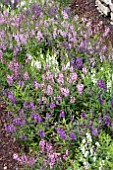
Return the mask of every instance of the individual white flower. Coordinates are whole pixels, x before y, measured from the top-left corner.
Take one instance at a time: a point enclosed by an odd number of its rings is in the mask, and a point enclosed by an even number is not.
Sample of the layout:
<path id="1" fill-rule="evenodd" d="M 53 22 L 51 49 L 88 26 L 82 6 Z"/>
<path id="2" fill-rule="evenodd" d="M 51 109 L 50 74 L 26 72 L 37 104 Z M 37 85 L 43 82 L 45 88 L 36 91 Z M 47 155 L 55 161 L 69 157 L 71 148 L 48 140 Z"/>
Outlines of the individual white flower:
<path id="1" fill-rule="evenodd" d="M 40 54 L 40 58 L 44 59 L 44 55 L 42 54 Z"/>
<path id="2" fill-rule="evenodd" d="M 40 61 L 35 61 L 34 66 L 38 69 L 40 69 L 42 66 Z"/>
<path id="3" fill-rule="evenodd" d="M 26 3 L 25 1 L 21 1 L 21 3 L 20 4 L 22 8 Z"/>
<path id="4" fill-rule="evenodd" d="M 37 67 L 35 68 L 40 69 L 41 67 L 41 62 L 37 60 L 38 61 L 32 60 L 31 65 L 33 67 Z"/>
<path id="5" fill-rule="evenodd" d="M 112 82 L 108 80 L 107 81 L 107 92 L 111 91 L 109 92 L 111 92 Z"/>
<path id="6" fill-rule="evenodd" d="M 103 71 L 105 69 L 102 67 L 99 69 Z"/>
<path id="7" fill-rule="evenodd" d="M 88 155 L 89 153 L 87 150 L 84 154 L 85 159 Z"/>
<path id="8" fill-rule="evenodd" d="M 100 146 L 99 142 L 96 142 L 95 145 L 99 146 L 100 148 Z"/>
<path id="9" fill-rule="evenodd" d="M 26 54 L 26 55 L 29 60 L 33 59 L 33 58 L 30 54 Z"/>
<path id="10" fill-rule="evenodd" d="M 85 147 L 83 146 L 84 147 L 80 147 L 80 149 L 84 155 L 85 153 Z"/>
<path id="11" fill-rule="evenodd" d="M 95 162 L 97 158 L 96 157 L 95 155 L 93 158 L 94 163 Z"/>
<path id="12" fill-rule="evenodd" d="M 83 162 L 85 169 L 88 170 L 89 165 L 88 162 Z"/>
<path id="13" fill-rule="evenodd" d="M 92 139 L 90 133 L 86 133 L 86 135 L 88 142 L 92 142 Z"/>
<path id="14" fill-rule="evenodd" d="M 91 157 L 93 154 L 93 150 L 94 149 L 90 148 Z"/>
<path id="15" fill-rule="evenodd" d="M 84 144 L 86 143 L 86 139 L 84 138 L 82 141 L 83 145 Z"/>

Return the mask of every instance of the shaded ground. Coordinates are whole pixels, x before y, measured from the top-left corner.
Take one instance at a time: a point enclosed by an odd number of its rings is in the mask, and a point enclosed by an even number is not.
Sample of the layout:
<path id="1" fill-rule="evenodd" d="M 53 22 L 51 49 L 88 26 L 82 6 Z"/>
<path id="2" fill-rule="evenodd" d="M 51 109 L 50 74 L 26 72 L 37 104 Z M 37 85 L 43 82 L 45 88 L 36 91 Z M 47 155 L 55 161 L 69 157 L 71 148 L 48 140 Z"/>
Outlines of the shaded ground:
<path id="1" fill-rule="evenodd" d="M 5 110 L 5 104 L 4 104 L 2 99 L 0 97 L 0 170 L 16 170 L 16 166 L 19 164 L 14 160 L 13 161 L 13 157 L 12 157 L 14 153 L 18 153 L 20 146 L 19 142 L 15 141 L 15 139 L 11 137 L 11 135 L 6 133 L 5 128 L 5 124 L 6 124 L 8 120 L 9 122 L 8 117 L 8 115 Z"/>
<path id="2" fill-rule="evenodd" d="M 99 13 L 96 7 L 95 6 L 95 0 L 71 0 L 70 3 L 70 7 L 72 12 L 73 10 L 74 14 L 76 14 L 82 17 L 85 17 L 91 20 L 92 24 L 91 23 L 92 27 L 92 30 L 94 30 L 96 26 L 97 26 L 100 21 L 103 21 L 103 23 L 101 27 L 99 28 L 99 32 L 101 33 L 103 32 L 104 34 L 106 26 L 109 27 L 110 31 L 108 35 L 105 39 L 106 41 L 105 40 L 105 45 L 108 47 L 111 42 L 112 47 L 113 45 L 113 25 L 111 25 L 109 21 L 109 17 L 105 17 L 99 14 Z"/>

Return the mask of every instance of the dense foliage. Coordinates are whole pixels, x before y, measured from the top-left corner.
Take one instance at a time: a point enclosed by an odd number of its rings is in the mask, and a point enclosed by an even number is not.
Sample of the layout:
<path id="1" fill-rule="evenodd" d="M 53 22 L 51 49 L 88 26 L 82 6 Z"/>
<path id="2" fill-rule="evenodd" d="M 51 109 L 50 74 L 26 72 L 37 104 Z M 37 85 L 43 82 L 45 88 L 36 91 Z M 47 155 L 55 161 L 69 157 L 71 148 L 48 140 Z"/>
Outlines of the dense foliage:
<path id="1" fill-rule="evenodd" d="M 108 170 L 113 168 L 113 144 L 112 140 L 113 136 L 113 64 L 113 51 L 111 45 L 108 50 L 104 44 L 104 39 L 110 31 L 106 26 L 106 31 L 100 35 L 98 29 L 102 23 L 101 21 L 95 28 L 95 35 L 93 35 L 90 22 L 84 18 L 80 19 L 77 15 L 73 16 L 67 2 L 62 3 L 59 1 L 46 0 L 38 3 L 28 3 L 26 2 L 22 4 L 16 1 L 11 5 L 1 3 L 0 22 L 0 69 L 1 67 L 0 78 L 1 82 L 0 87 L 7 105 L 8 116 L 12 118 L 12 122 L 6 125 L 6 131 L 10 133 L 20 140 L 24 148 L 28 148 L 28 153 L 13 154 L 13 157 L 25 166 L 26 170 L 30 169 L 34 170 L 38 169 L 43 170 L 51 169 L 58 170 L 68 169 L 80 170 L 89 169 Z"/>

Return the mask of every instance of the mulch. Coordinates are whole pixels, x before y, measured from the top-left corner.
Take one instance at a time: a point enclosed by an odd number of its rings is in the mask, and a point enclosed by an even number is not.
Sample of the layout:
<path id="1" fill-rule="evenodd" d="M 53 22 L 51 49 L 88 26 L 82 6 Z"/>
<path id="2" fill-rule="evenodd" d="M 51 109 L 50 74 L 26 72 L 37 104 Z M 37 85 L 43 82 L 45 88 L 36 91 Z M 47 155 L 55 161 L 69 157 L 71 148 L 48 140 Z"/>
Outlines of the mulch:
<path id="1" fill-rule="evenodd" d="M 95 6 L 95 0 L 71 0 L 70 5 L 69 5 L 74 14 L 73 15 L 77 14 L 78 15 L 82 17 L 85 17 L 90 20 L 92 24 L 91 23 L 92 27 L 92 29 L 93 31 L 96 25 L 97 27 L 97 24 L 101 21 L 103 21 L 103 23 L 101 27 L 100 26 L 99 31 L 100 33 L 105 32 L 106 25 L 108 28 L 109 26 L 110 31 L 108 35 L 105 39 L 106 41 L 105 40 L 105 44 L 107 47 L 111 44 L 113 48 L 113 25 L 110 24 L 109 19 L 108 17 L 104 17 L 100 15 L 96 7 Z"/>
<path id="2" fill-rule="evenodd" d="M 19 142 L 15 140 L 15 138 L 10 135 L 12 134 L 8 134 L 5 130 L 5 126 L 9 120 L 9 118 L 7 112 L 6 113 L 5 108 L 6 106 L 1 97 L 0 98 L 0 170 L 16 170 L 17 165 L 19 166 L 18 162 L 13 159 L 13 155 L 14 153 L 18 153 L 21 148 L 21 146 Z"/>

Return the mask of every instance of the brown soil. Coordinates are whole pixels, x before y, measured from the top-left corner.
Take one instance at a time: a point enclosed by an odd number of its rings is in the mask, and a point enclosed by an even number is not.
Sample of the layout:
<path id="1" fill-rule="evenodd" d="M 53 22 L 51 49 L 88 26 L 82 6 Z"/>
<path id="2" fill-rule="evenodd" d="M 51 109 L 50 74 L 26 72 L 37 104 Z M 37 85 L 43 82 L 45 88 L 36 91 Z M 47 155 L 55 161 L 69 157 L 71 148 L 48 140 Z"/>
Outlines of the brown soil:
<path id="1" fill-rule="evenodd" d="M 7 134 L 5 130 L 5 126 L 8 121 L 9 121 L 7 112 L 5 110 L 5 105 L 2 99 L 0 97 L 0 170 L 16 170 L 16 168 L 18 164 L 18 162 L 13 159 L 13 155 L 14 153 L 18 153 L 20 148 L 20 146 L 19 142 L 16 141 L 15 138 L 12 137 L 11 134 Z"/>
<path id="2" fill-rule="evenodd" d="M 89 19 L 92 23 L 92 30 L 94 30 L 95 26 L 100 22 L 98 21 L 103 21 L 103 24 L 99 31 L 100 33 L 103 32 L 104 32 L 105 28 L 105 27 L 109 27 L 110 29 L 110 31 L 107 37 L 106 38 L 106 46 L 107 46 L 111 45 L 108 43 L 111 43 L 113 47 L 113 25 L 110 24 L 107 17 L 101 16 L 95 6 L 95 0 L 71 0 L 70 4 L 70 8 L 71 8 L 75 16 L 75 14 L 76 14 L 80 16 L 81 17 L 85 17 Z"/>

